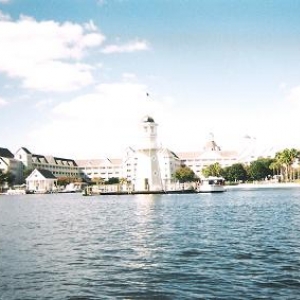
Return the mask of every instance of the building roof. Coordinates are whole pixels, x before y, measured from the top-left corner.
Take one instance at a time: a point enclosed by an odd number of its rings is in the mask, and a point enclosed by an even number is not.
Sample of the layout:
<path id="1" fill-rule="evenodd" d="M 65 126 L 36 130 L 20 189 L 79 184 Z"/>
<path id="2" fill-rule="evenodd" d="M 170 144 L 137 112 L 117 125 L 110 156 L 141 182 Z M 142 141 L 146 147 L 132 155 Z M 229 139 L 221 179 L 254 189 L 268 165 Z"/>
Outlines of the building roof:
<path id="1" fill-rule="evenodd" d="M 161 148 L 161 152 L 166 154 L 170 157 L 175 157 L 173 158 L 179 159 L 179 158 L 176 153 L 167 148 L 163 148 L 162 150 Z"/>
<path id="2" fill-rule="evenodd" d="M 189 152 L 183 152 L 177 153 L 181 160 L 185 160 L 206 159 L 235 159 L 238 157 L 238 153 L 234 151 L 215 151 L 211 150 L 209 151 Z"/>
<path id="3" fill-rule="evenodd" d="M 94 159 L 80 160 L 76 160 L 77 165 L 80 167 L 97 167 L 101 166 L 108 165 L 120 166 L 122 163 L 122 159 L 118 159 L 113 158 L 113 159 L 106 158 L 104 159 Z"/>
<path id="4" fill-rule="evenodd" d="M 11 151 L 6 148 L 0 148 L 0 157 L 9 158 L 14 158 L 14 156 L 11 152 Z"/>
<path id="5" fill-rule="evenodd" d="M 76 162 L 74 161 L 76 160 L 63 158 L 53 157 L 54 160 L 56 164 L 64 165 L 77 166 Z"/>
<path id="6" fill-rule="evenodd" d="M 45 178 L 50 179 L 56 179 L 56 178 L 51 171 L 43 169 L 37 169 L 37 171 L 41 173 L 41 176 L 42 174 Z"/>
<path id="7" fill-rule="evenodd" d="M 32 154 L 31 153 L 27 148 L 23 147 L 20 148 L 28 154 Z"/>
<path id="8" fill-rule="evenodd" d="M 45 156 L 42 155 L 32 154 L 32 158 L 34 162 L 44 163 L 48 163 L 48 162 Z"/>
<path id="9" fill-rule="evenodd" d="M 148 116 L 144 116 L 142 120 L 142 122 L 147 123 L 155 123 L 154 119 L 151 117 L 147 115 Z"/>
<path id="10" fill-rule="evenodd" d="M 212 140 L 213 141 L 208 141 L 205 146 L 204 149 L 204 150 L 209 151 L 209 150 L 212 151 L 221 151 L 221 149 L 216 143 L 216 142 Z"/>

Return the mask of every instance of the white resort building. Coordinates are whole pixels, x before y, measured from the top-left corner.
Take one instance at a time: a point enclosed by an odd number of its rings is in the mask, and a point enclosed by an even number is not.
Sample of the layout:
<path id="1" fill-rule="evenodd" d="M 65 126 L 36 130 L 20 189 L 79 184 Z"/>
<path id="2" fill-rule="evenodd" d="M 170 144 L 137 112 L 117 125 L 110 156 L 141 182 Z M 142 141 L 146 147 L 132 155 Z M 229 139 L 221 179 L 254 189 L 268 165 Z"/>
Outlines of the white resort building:
<path id="1" fill-rule="evenodd" d="M 136 147 L 128 147 L 121 158 L 90 159 L 82 160 L 76 160 L 36 154 L 31 153 L 27 148 L 22 147 L 13 155 L 7 148 L 0 148 L 0 169 L 4 172 L 11 171 L 16 177 L 15 183 L 24 183 L 23 170 L 46 170 L 50 172 L 57 178 L 63 177 L 76 180 L 80 178 L 86 181 L 93 181 L 97 183 L 108 181 L 113 178 L 118 178 L 124 188 L 136 191 L 160 191 L 172 190 L 176 189 L 176 181 L 174 177 L 175 172 L 181 165 L 185 165 L 193 170 L 198 177 L 202 177 L 202 169 L 214 163 L 219 163 L 222 167 L 226 167 L 236 163 L 244 163 L 248 164 L 252 161 L 257 159 L 258 155 L 251 149 L 240 153 L 236 151 L 224 151 L 215 141 L 213 134 L 210 134 L 209 139 L 202 151 L 190 152 L 181 152 L 176 154 L 168 148 L 158 146 L 157 137 L 157 131 L 158 125 L 151 116 L 145 116 L 140 123 L 140 129 L 141 135 L 138 140 Z"/>
<path id="2" fill-rule="evenodd" d="M 107 181 L 111 178 L 120 178 L 123 176 L 122 169 L 122 159 L 112 159 L 106 158 L 104 159 L 92 159 L 80 160 L 76 160 L 76 163 L 80 171 L 80 177 L 86 180 L 94 180 L 95 182 L 103 180 L 103 181 Z"/>
<path id="3" fill-rule="evenodd" d="M 15 183 L 18 184 L 22 183 L 23 177 L 23 170 L 22 163 L 16 159 L 15 158 L 11 151 L 6 148 L 0 148 L 0 170 L 4 173 L 10 172 L 15 178 Z"/>
<path id="4" fill-rule="evenodd" d="M 53 173 L 48 170 L 40 169 L 36 169 L 32 171 L 32 172 L 26 179 L 26 190 L 31 191 L 36 193 L 55 192 L 57 189 L 57 179 L 53 174 Z"/>
<path id="5" fill-rule="evenodd" d="M 210 133 L 209 140 L 204 147 L 202 151 L 192 152 L 184 152 L 178 153 L 182 163 L 193 170 L 198 177 L 202 177 L 202 169 L 206 167 L 215 163 L 219 163 L 223 167 L 227 167 L 239 162 L 238 158 L 239 154 L 235 151 L 223 151 L 220 146 L 218 146 L 214 139 L 214 135 Z"/>
<path id="6" fill-rule="evenodd" d="M 62 158 L 51 156 L 47 156 L 36 154 L 31 153 L 27 148 L 23 147 L 17 151 L 15 155 L 15 159 L 22 162 L 24 169 L 32 170 L 37 169 L 41 169 L 50 171 L 57 178 L 62 177 L 66 177 L 76 179 L 80 177 L 79 169 L 74 159 L 70 159 Z"/>
<path id="7" fill-rule="evenodd" d="M 81 175 L 84 178 L 96 181 L 100 179 L 107 180 L 114 177 L 119 178 L 130 186 L 130 190 L 139 191 L 159 191 L 171 189 L 175 183 L 174 176 L 175 171 L 180 167 L 181 162 L 178 156 L 173 152 L 166 148 L 159 147 L 157 141 L 157 125 L 152 117 L 145 115 L 140 124 L 140 129 L 141 135 L 137 147 L 128 147 L 125 152 L 123 158 L 119 159 L 114 159 L 78 160 L 76 162 L 80 169 Z"/>

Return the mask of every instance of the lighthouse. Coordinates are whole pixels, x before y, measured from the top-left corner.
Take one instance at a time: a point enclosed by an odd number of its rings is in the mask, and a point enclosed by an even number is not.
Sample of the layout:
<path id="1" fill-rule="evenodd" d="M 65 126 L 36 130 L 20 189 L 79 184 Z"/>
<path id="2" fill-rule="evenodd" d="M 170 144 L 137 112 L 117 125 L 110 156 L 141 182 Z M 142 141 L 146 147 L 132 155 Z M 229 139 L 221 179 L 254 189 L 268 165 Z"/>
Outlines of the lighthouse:
<path id="1" fill-rule="evenodd" d="M 136 152 L 137 156 L 137 160 L 135 182 L 135 191 L 163 191 L 159 162 L 158 157 L 158 153 L 159 149 L 157 145 L 157 125 L 152 117 L 146 116 L 141 120 L 140 129 L 141 133 L 141 137 L 139 145 Z"/>

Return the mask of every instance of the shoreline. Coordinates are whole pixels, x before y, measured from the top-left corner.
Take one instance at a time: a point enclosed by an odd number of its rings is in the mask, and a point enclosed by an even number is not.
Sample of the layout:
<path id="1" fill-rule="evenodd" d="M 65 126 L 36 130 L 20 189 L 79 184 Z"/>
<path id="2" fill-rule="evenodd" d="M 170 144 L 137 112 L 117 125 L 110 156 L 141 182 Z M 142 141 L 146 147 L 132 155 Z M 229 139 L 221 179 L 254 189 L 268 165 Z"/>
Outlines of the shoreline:
<path id="1" fill-rule="evenodd" d="M 296 188 L 300 188 L 300 183 L 244 183 L 242 184 L 234 185 L 230 185 L 226 186 L 226 190 L 245 190 L 264 189 L 275 189 Z"/>

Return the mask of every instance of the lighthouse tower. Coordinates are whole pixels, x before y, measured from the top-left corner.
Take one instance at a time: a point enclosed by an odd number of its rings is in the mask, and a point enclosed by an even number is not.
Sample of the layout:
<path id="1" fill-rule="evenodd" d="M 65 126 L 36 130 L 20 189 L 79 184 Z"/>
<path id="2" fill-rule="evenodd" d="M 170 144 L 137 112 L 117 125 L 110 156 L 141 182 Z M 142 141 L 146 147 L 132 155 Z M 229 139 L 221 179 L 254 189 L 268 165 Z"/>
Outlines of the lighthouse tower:
<path id="1" fill-rule="evenodd" d="M 157 125 L 152 117 L 146 115 L 141 122 L 141 139 L 140 144 L 137 150 L 137 160 L 135 182 L 135 191 L 161 191 L 163 190 L 158 157 L 158 153 L 159 149 L 157 145 Z"/>

